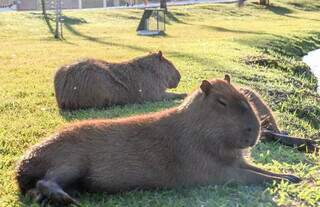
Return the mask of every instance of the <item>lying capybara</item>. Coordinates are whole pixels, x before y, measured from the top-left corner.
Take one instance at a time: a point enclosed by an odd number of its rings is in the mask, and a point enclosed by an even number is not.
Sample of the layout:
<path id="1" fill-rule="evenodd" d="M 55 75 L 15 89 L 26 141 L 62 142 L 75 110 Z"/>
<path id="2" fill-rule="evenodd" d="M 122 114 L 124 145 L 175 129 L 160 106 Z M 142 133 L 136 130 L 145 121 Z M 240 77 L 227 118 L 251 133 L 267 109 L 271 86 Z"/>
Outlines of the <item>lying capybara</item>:
<path id="1" fill-rule="evenodd" d="M 244 184 L 260 184 L 267 182 L 285 180 L 298 183 L 300 179 L 292 175 L 276 174 L 255 167 L 246 162 L 243 156 L 243 150 L 255 145 L 260 133 L 260 122 L 246 97 L 227 81 L 218 79 L 210 81 L 203 81 L 200 88 L 187 97 L 180 106 L 156 113 L 117 119 L 83 121 L 69 125 L 32 149 L 25 156 L 17 167 L 16 179 L 22 193 L 35 196 L 37 201 L 45 203 L 49 201 L 56 204 L 77 204 L 77 202 L 64 191 L 74 184 L 81 184 L 81 189 L 89 191 L 121 192 L 136 189 L 175 188 L 181 186 L 188 186 L 218 184 L 229 182 Z"/>
<path id="2" fill-rule="evenodd" d="M 310 152 L 319 151 L 319 148 L 317 146 L 317 142 L 311 139 L 307 139 L 295 137 L 290 136 L 285 133 L 281 132 L 277 123 L 270 108 L 262 99 L 258 94 L 251 89 L 245 88 L 240 88 L 239 91 L 248 98 L 249 102 L 256 111 L 257 115 L 261 122 L 262 131 L 261 135 L 261 140 L 266 141 L 277 141 L 277 142 L 287 146 L 293 147 L 301 151 L 306 152 Z"/>
<path id="3" fill-rule="evenodd" d="M 166 92 L 166 89 L 176 88 L 180 80 L 180 74 L 173 64 L 163 56 L 161 51 L 154 53 L 125 62 L 119 63 L 111 63 L 100 60 L 89 59 L 61 67 L 56 73 L 54 79 L 55 94 L 59 109 L 74 110 L 83 108 L 98 107 L 103 107 L 120 104 L 119 105 L 134 103 L 141 103 L 147 101 L 158 101 L 166 99 L 184 98 L 187 94 L 176 94 Z"/>

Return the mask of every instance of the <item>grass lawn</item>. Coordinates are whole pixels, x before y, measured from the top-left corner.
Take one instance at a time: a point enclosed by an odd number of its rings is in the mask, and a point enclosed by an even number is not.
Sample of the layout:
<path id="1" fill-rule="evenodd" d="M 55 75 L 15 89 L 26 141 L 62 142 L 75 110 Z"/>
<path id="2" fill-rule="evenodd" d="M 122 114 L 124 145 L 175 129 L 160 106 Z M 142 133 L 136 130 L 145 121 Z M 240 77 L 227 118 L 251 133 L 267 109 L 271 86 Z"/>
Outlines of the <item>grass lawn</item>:
<path id="1" fill-rule="evenodd" d="M 274 111 L 282 129 L 287 131 L 292 135 L 307 137 L 320 130 L 320 98 L 316 91 L 316 80 L 307 67 L 300 61 L 302 56 L 312 49 L 320 48 L 320 2 L 316 0 L 271 0 L 273 6 L 263 7 L 249 1 L 244 8 L 239 9 L 233 4 L 218 4 L 169 7 L 167 35 L 160 37 L 147 37 L 137 36 L 135 31 L 143 10 L 101 10 L 65 11 L 64 41 L 58 41 L 52 38 L 50 25 L 55 26 L 51 19 L 47 23 L 38 12 L 0 13 L 0 154 L 0 206 L 37 206 L 24 199 L 20 200 L 16 185 L 13 178 L 15 164 L 27 148 L 38 142 L 65 123 L 76 120 L 95 118 L 110 118 L 160 110 L 177 105 L 180 101 L 149 103 L 142 105 L 131 105 L 100 110 L 86 110 L 70 113 L 60 113 L 56 106 L 53 89 L 53 74 L 59 66 L 84 57 L 90 57 L 112 61 L 122 61 L 154 51 L 162 50 L 166 57 L 173 61 L 182 74 L 180 85 L 174 92 L 190 92 L 198 86 L 201 80 L 222 77 L 226 73 L 231 74 L 234 83 L 250 86 L 262 94 Z M 291 173 L 301 177 L 303 181 L 298 184 L 283 183 L 256 187 L 250 186 L 212 186 L 187 189 L 130 192 L 122 195 L 84 194 L 79 199 L 84 206 L 177 206 L 313 206 L 320 205 L 320 162 L 319 155 L 302 153 L 275 143 L 259 143 L 252 151 L 252 161 L 263 168 L 276 172 Z"/>

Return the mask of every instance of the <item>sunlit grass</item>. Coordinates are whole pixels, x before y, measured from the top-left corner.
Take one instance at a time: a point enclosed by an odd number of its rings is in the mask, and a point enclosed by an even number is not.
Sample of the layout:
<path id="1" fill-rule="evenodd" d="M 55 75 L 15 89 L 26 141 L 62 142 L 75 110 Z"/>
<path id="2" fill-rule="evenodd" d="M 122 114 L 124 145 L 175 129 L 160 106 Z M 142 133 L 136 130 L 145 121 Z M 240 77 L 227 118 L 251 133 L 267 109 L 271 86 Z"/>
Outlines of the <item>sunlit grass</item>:
<path id="1" fill-rule="evenodd" d="M 142 14 L 142 10 L 77 10 L 65 12 L 64 41 L 54 40 L 48 26 L 39 12 L 4 13 L 0 14 L 0 149 L 1 156 L 0 165 L 0 206 L 30 206 L 30 202 L 20 199 L 13 178 L 15 163 L 28 147 L 36 143 L 59 128 L 63 123 L 88 118 L 110 118 L 160 110 L 177 105 L 180 101 L 151 103 L 121 107 L 114 107 L 102 110 L 92 109 L 70 113 L 66 112 L 60 113 L 56 106 L 53 89 L 53 75 L 55 70 L 62 65 L 86 57 L 90 57 L 112 61 L 122 61 L 154 51 L 162 50 L 166 57 L 173 61 L 182 74 L 180 85 L 175 91 L 180 92 L 190 92 L 197 87 L 202 79 L 223 77 L 224 73 L 230 73 L 234 82 L 252 87 L 260 92 L 274 110 L 282 129 L 293 135 L 307 137 L 320 129 L 320 109 L 319 96 L 315 93 L 316 80 L 299 60 L 301 56 L 311 50 L 320 47 L 320 23 L 319 2 L 310 0 L 304 0 L 309 4 L 296 5 L 294 0 L 272 1 L 273 5 L 267 8 L 251 3 L 240 9 L 233 4 L 222 4 L 170 7 L 166 36 L 154 37 L 137 36 L 135 30 Z M 304 179 L 302 183 L 295 185 L 284 183 L 277 185 L 255 187 L 241 186 L 215 186 L 186 189 L 168 190 L 145 192 L 132 192 L 121 195 L 87 194 L 81 196 L 80 201 L 86 206 L 247 206 L 274 206 L 278 205 L 295 206 L 312 206 L 319 205 L 320 195 L 320 167 L 319 156 L 301 153 L 275 143 L 259 143 L 252 151 L 253 161 L 258 165 L 269 170 L 296 174 Z M 249 56 L 258 56 L 263 55 L 275 61 L 266 65 L 246 65 L 244 60 Z M 55 25 L 49 18 L 49 24 Z"/>

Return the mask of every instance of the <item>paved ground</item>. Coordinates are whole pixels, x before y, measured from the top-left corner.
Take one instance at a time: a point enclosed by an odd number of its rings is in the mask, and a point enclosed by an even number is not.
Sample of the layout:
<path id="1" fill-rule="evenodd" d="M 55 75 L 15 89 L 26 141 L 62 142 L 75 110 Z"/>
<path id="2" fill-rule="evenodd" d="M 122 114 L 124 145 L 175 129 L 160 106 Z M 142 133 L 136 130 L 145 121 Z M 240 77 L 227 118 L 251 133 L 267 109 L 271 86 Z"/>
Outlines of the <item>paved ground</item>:
<path id="1" fill-rule="evenodd" d="M 186 0 L 184 1 L 172 1 L 167 3 L 168 6 L 177 5 L 181 5 L 196 4 L 215 3 L 229 3 L 238 1 L 236 0 Z M 144 4 L 135 4 L 137 5 L 126 7 L 128 6 L 120 6 L 114 7 L 100 8 L 103 9 L 128 9 L 135 8 L 133 9 L 142 8 L 146 8 L 158 7 L 159 5 L 159 3 L 149 3 L 148 6 L 144 6 Z M 0 8 L 0 12 L 6 12 L 15 11 L 16 9 L 15 5 L 14 7 L 10 8 Z"/>
<path id="2" fill-rule="evenodd" d="M 182 5 L 199 4 L 216 3 L 228 3 L 235 2 L 238 0 L 188 0 L 184 1 L 175 1 L 167 2 L 168 7 L 169 6 L 175 5 Z M 124 6 L 116 7 L 109 7 L 110 9 L 115 8 L 145 8 L 144 4 L 139 4 L 132 6 L 128 7 Z M 146 5 L 147 8 L 158 7 L 159 5 L 159 3 L 149 3 L 147 7 Z"/>

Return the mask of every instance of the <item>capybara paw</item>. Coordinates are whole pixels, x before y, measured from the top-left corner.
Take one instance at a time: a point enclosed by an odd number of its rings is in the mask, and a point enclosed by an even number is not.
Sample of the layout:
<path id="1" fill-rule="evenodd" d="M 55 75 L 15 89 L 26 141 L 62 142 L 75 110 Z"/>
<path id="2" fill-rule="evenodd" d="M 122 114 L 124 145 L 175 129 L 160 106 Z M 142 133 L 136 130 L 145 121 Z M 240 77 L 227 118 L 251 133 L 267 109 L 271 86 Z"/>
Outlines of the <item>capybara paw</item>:
<path id="1" fill-rule="evenodd" d="M 292 183 L 298 183 L 302 181 L 299 177 L 292 175 L 284 175 L 283 178 L 288 181 Z"/>
<path id="2" fill-rule="evenodd" d="M 50 195 L 50 197 L 42 195 L 44 194 L 39 194 L 37 198 L 35 200 L 40 206 L 41 207 L 54 206 L 60 206 L 58 207 L 65 206 L 73 205 L 76 206 L 81 206 L 80 203 L 65 193 L 64 192 L 60 193 L 54 193 Z"/>
<path id="3" fill-rule="evenodd" d="M 40 205 L 41 206 L 46 206 L 49 204 L 61 206 L 67 206 L 71 205 L 80 206 L 80 203 L 76 200 L 74 199 L 65 192 L 55 183 L 48 181 L 39 181 L 37 184 L 37 188 L 39 192 L 39 194 L 36 200 Z"/>
<path id="4" fill-rule="evenodd" d="M 317 144 L 319 144 L 320 140 L 310 140 L 312 139 L 308 140 L 308 139 L 304 141 L 306 141 L 306 145 L 309 147 L 312 147 L 310 146 L 315 147 L 316 147 Z"/>
<path id="5" fill-rule="evenodd" d="M 64 191 L 60 190 L 60 191 L 53 192 L 50 196 L 50 201 L 53 201 L 51 202 L 65 205 L 73 205 L 71 204 L 78 206 L 80 206 L 80 203 L 76 200 L 74 199 L 66 193 Z"/>
<path id="6" fill-rule="evenodd" d="M 26 197 L 31 200 L 36 200 L 39 195 L 39 191 L 35 188 L 31 189 L 26 192 Z"/>

